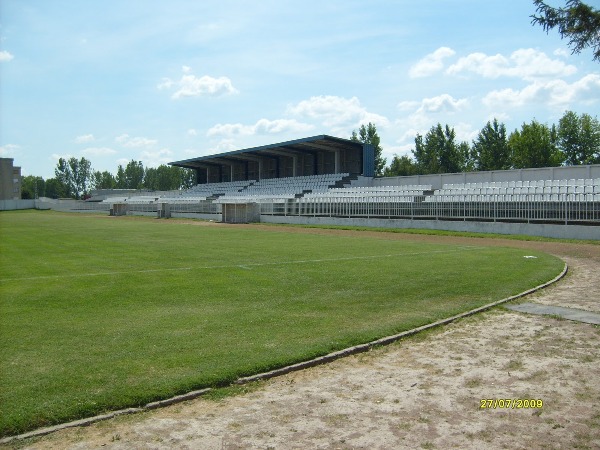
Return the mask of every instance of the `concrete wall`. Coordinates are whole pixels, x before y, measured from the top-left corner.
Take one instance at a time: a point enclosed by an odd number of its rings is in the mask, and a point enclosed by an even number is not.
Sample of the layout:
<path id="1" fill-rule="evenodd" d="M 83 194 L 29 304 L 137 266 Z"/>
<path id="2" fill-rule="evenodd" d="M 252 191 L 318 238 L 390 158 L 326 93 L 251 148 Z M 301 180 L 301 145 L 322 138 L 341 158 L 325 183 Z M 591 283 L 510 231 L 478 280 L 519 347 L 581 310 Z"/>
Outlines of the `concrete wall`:
<path id="1" fill-rule="evenodd" d="M 0 200 L 0 211 L 14 210 L 33 209 L 35 208 L 35 200 Z"/>
<path id="2" fill-rule="evenodd" d="M 270 223 L 280 223 L 318 225 L 341 225 L 367 227 L 399 228 L 425 229 L 504 234 L 511 235 L 525 235 L 555 238 L 600 240 L 600 227 L 594 226 L 568 225 L 489 222 L 453 221 L 385 219 L 347 218 L 292 216 L 281 216 L 261 215 L 261 222 Z"/>
<path id="3" fill-rule="evenodd" d="M 418 175 L 402 177 L 394 177 L 374 178 L 372 182 L 372 186 L 380 186 L 403 185 L 419 184 L 432 185 L 432 189 L 441 189 L 444 184 L 458 184 L 482 182 L 513 181 L 561 180 L 562 179 L 600 178 L 600 165 L 586 165 L 584 166 L 570 166 L 545 168 L 523 169 L 499 171 L 457 173 L 447 174 Z"/>

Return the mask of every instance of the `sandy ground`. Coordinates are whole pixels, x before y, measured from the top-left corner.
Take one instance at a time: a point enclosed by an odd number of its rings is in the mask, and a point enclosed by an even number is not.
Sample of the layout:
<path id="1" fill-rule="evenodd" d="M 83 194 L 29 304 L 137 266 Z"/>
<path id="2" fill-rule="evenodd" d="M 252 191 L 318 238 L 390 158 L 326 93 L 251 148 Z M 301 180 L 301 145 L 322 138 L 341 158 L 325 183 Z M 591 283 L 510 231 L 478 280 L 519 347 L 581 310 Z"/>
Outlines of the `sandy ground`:
<path id="1" fill-rule="evenodd" d="M 363 354 L 348 357 L 329 364 L 293 373 L 249 386 L 246 393 L 219 400 L 197 399 L 151 412 L 121 417 L 82 428 L 67 429 L 42 438 L 18 443 L 27 448 L 83 449 L 94 448 L 127 449 L 278 449 L 517 448 L 600 448 L 600 327 L 592 325 L 509 311 L 500 307 L 495 309 Z M 429 240 L 535 248 L 560 256 L 570 265 L 570 274 L 557 284 L 525 299 L 544 304 L 579 308 L 600 312 L 600 246 L 438 237 L 368 233 L 385 239 Z M 480 408 L 484 399 L 534 399 L 544 402 L 541 408 Z M 352 232 L 318 230 L 298 230 L 295 232 L 348 233 Z"/>

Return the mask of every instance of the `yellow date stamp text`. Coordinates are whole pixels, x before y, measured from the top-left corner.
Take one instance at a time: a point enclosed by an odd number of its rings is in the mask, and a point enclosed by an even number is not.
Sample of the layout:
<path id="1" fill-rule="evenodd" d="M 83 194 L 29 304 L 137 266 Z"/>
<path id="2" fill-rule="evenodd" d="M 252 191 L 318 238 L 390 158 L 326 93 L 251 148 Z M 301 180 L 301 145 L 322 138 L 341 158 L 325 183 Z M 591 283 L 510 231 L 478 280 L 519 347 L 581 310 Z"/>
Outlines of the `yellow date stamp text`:
<path id="1" fill-rule="evenodd" d="M 480 409 L 521 409 L 532 408 L 539 409 L 543 407 L 543 399 L 519 399 L 509 398 L 505 399 L 501 398 L 494 399 L 480 399 Z"/>

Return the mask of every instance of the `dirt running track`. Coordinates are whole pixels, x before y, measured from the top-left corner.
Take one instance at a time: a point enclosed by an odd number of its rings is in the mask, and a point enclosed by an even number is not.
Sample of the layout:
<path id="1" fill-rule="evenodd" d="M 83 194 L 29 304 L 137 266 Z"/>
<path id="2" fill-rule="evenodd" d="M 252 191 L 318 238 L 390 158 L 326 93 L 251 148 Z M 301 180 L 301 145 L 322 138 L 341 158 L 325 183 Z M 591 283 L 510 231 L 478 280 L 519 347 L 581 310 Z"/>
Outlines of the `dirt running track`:
<path id="1" fill-rule="evenodd" d="M 18 443 L 27 448 L 85 449 L 92 448 L 121 449 L 297 449 L 500 448 L 600 448 L 600 327 L 549 317 L 512 312 L 501 307 L 371 352 L 345 358 L 332 363 L 279 377 L 248 388 L 246 393 L 220 400 L 198 399 L 151 412 L 118 418 L 83 428 L 67 429 L 39 439 Z M 379 238 L 532 248 L 557 255 L 569 263 L 570 273 L 556 285 L 527 298 L 528 301 L 600 312 L 600 245 L 528 242 L 497 239 L 491 240 L 384 233 L 292 228 L 281 229 L 286 232 L 370 235 Z M 480 408 L 482 399 L 541 399 L 544 407 L 530 409 Z M 272 232 L 280 228 L 268 226 Z"/>

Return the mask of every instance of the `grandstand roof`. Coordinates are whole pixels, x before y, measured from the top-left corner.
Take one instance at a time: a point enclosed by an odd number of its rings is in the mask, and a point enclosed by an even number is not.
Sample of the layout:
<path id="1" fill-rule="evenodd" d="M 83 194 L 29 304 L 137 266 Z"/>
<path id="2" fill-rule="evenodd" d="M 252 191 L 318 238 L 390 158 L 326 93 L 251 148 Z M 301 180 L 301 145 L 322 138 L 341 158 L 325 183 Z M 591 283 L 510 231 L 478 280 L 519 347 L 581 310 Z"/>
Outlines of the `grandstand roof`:
<path id="1" fill-rule="evenodd" d="M 198 184 L 244 180 L 254 180 L 313 175 L 345 173 L 370 177 L 374 176 L 374 149 L 372 145 L 326 135 L 310 137 L 289 141 L 199 157 L 170 163 L 172 165 L 195 170 Z"/>
<path id="2" fill-rule="evenodd" d="M 177 161 L 168 164 L 186 168 L 203 168 L 208 166 L 219 165 L 224 161 L 237 162 L 246 160 L 261 156 L 268 157 L 295 154 L 300 154 L 307 153 L 312 154 L 325 151 L 330 152 L 340 150 L 363 150 L 364 146 L 362 143 L 326 135 L 320 135 L 285 142 L 266 145 L 199 157 L 185 160 Z"/>

